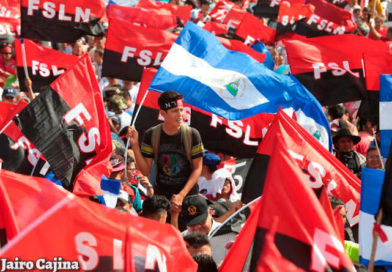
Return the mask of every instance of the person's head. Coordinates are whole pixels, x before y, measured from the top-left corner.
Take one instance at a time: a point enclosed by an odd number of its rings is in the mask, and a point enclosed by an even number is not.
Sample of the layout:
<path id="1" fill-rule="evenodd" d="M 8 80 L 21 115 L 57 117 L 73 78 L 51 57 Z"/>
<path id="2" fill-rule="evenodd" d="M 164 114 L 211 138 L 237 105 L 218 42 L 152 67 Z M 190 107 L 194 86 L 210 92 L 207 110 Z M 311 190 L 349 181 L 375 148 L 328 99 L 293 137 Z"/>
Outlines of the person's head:
<path id="1" fill-rule="evenodd" d="M 3 89 L 2 100 L 4 102 L 13 103 L 17 103 L 18 101 L 19 91 L 16 89 L 11 87 L 7 87 Z"/>
<path id="2" fill-rule="evenodd" d="M 160 195 L 153 195 L 152 197 L 148 197 L 144 200 L 142 208 L 142 212 L 141 216 L 157 221 L 164 223 L 166 222 L 167 214 L 170 209 L 170 203 L 168 199 L 164 196 Z"/>
<path id="3" fill-rule="evenodd" d="M 338 198 L 330 195 L 329 198 L 331 205 L 331 206 L 334 211 L 337 207 L 339 210 L 339 212 L 341 215 L 344 223 L 346 224 L 347 220 L 346 215 L 346 210 L 344 204 L 344 202 Z"/>
<path id="4" fill-rule="evenodd" d="M 160 112 L 165 119 L 164 123 L 174 127 L 180 127 L 180 126 L 183 121 L 184 117 L 183 96 L 180 94 L 174 91 L 167 91 L 163 93 L 162 93 L 158 99 L 158 104 L 160 108 Z"/>
<path id="5" fill-rule="evenodd" d="M 208 15 L 210 8 L 210 2 L 207 0 L 201 0 L 200 2 L 201 12 L 203 16 L 204 16 Z"/>
<path id="6" fill-rule="evenodd" d="M 328 107 L 328 115 L 330 116 L 330 120 L 338 119 L 342 118 L 343 115 L 345 111 L 343 106 L 339 105 L 336 105 Z"/>
<path id="7" fill-rule="evenodd" d="M 198 265 L 198 272 L 217 272 L 218 270 L 217 265 L 212 257 L 213 256 L 211 256 L 204 254 L 198 254 L 192 256 Z"/>
<path id="8" fill-rule="evenodd" d="M 104 51 L 101 49 L 95 49 L 93 55 L 93 61 L 98 64 L 98 65 L 102 63 L 103 59 Z"/>
<path id="9" fill-rule="evenodd" d="M 218 155 L 211 153 L 205 153 L 203 157 L 203 166 L 212 174 L 215 170 L 216 172 L 217 168 L 221 161 L 220 157 Z"/>
<path id="10" fill-rule="evenodd" d="M 361 7 L 358 5 L 354 5 L 353 8 L 353 15 L 357 21 L 358 17 L 359 19 L 361 15 Z"/>
<path id="11" fill-rule="evenodd" d="M 371 147 L 367 150 L 366 161 L 366 167 L 378 169 L 382 169 L 382 165 L 380 155 L 376 147 Z"/>
<path id="12" fill-rule="evenodd" d="M 128 108 L 127 105 L 126 99 L 121 95 L 114 95 L 108 100 L 107 105 L 108 110 L 117 114 L 119 114 L 121 113 Z"/>
<path id="13" fill-rule="evenodd" d="M 134 83 L 133 81 L 123 80 L 123 88 L 128 91 L 133 88 L 134 84 Z"/>
<path id="14" fill-rule="evenodd" d="M 212 227 L 212 216 L 211 216 L 207 201 L 204 197 L 197 195 L 192 195 L 186 197 L 183 202 L 182 207 L 182 213 L 185 225 L 186 225 L 188 232 L 196 232 L 194 231 L 201 232 L 207 234 L 209 233 Z"/>
<path id="15" fill-rule="evenodd" d="M 118 154 L 113 153 L 110 159 L 110 161 L 112 168 L 112 172 L 110 176 L 110 178 L 115 179 L 121 179 L 123 173 L 125 168 L 125 161 L 123 156 Z"/>
<path id="16" fill-rule="evenodd" d="M 94 39 L 94 44 L 96 47 L 97 48 L 103 50 L 104 50 L 105 46 L 105 42 L 106 40 L 104 36 L 96 36 Z"/>
<path id="17" fill-rule="evenodd" d="M 340 129 L 337 133 L 333 138 L 333 142 L 337 151 L 340 152 L 345 153 L 352 152 L 355 145 L 360 142 L 361 138 L 358 136 L 352 135 L 350 131 L 347 129 Z"/>
<path id="18" fill-rule="evenodd" d="M 2 57 L 5 62 L 7 62 L 11 61 L 13 54 L 12 45 L 8 44 L 4 46 L 1 50 Z"/>
<path id="19" fill-rule="evenodd" d="M 368 21 L 370 17 L 369 7 L 368 9 L 368 7 L 364 7 L 362 11 L 362 16 L 364 21 Z"/>
<path id="20" fill-rule="evenodd" d="M 384 21 L 384 17 L 380 15 L 377 15 L 374 20 L 375 20 L 375 28 L 376 30 L 380 30 L 383 25 Z"/>
<path id="21" fill-rule="evenodd" d="M 78 40 L 73 44 L 72 49 L 72 54 L 76 56 L 82 56 L 86 51 L 86 50 L 81 40 Z"/>
<path id="22" fill-rule="evenodd" d="M 192 255 L 201 254 L 205 254 L 211 256 L 212 256 L 212 251 L 210 243 L 208 237 L 205 233 L 197 232 L 191 232 L 189 233 L 183 237 L 186 243 L 187 248 L 190 254 Z"/>

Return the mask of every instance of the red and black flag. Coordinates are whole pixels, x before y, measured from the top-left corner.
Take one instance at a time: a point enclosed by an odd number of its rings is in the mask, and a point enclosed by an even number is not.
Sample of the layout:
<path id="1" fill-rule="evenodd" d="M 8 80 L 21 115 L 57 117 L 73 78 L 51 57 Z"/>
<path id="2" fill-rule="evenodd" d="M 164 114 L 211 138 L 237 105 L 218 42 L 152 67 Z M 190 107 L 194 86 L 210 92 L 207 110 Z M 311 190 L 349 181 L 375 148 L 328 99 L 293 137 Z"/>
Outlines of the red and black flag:
<path id="1" fill-rule="evenodd" d="M 100 181 L 103 174 L 108 174 L 108 164 L 112 149 L 110 130 L 105 115 L 102 98 L 89 55 L 85 54 L 78 62 L 49 86 L 14 118 L 14 122 L 18 125 L 25 136 L 32 142 L 48 161 L 57 179 L 61 181 L 63 186 L 67 189 L 81 195 L 97 195 L 102 194 L 100 187 Z"/>
<path id="2" fill-rule="evenodd" d="M 356 30 L 356 25 L 352 18 L 352 14 L 351 13 L 332 4 L 324 0 L 310 0 L 305 3 L 311 5 L 315 7 L 314 13 L 311 16 L 297 22 L 295 29 L 295 33 L 308 37 L 314 37 L 328 35 L 339 35 L 347 33 L 352 33 Z"/>
<path id="3" fill-rule="evenodd" d="M 243 18 L 240 24 L 237 29 L 236 34 L 237 35 L 245 40 L 245 44 L 252 45 L 257 42 L 261 42 L 268 45 L 273 44 L 275 40 L 276 30 L 266 25 L 259 19 L 255 16 L 247 12 Z"/>
<path id="4" fill-rule="evenodd" d="M 118 5 L 109 4 L 108 11 L 107 15 L 109 19 L 117 19 L 126 21 L 134 24 L 139 26 L 160 29 L 176 28 L 177 24 L 177 20 L 175 14 L 161 14 L 156 10 L 152 9 L 140 8 L 135 8 Z"/>
<path id="5" fill-rule="evenodd" d="M 1 258 L 14 259 L 16 255 L 21 259 L 39 263 L 39 259 L 54 260 L 54 265 L 65 265 L 71 268 L 62 270 L 89 271 L 175 271 L 193 272 L 197 270 L 197 265 L 188 252 L 180 233 L 168 224 L 159 223 L 106 207 L 62 190 L 47 180 L 20 175 L 4 170 L 0 174 L 0 194 L 8 198 L 10 205 L 5 206 L 10 210 L 9 214 L 14 214 L 13 221 L 20 232 L 0 253 Z M 35 207 L 27 214 L 26 207 Z M 123 268 L 129 265 L 132 269 Z M 42 267 L 46 268 L 43 262 Z"/>
<path id="6" fill-rule="evenodd" d="M 24 66 L 21 44 L 23 41 L 26 55 L 26 62 L 28 73 L 33 85 L 32 87 L 35 92 L 39 92 L 40 88 L 50 85 L 56 78 L 62 74 L 80 59 L 76 56 L 63 53 L 58 51 L 35 43 L 28 39 L 17 39 L 14 44 L 16 57 L 17 71 L 18 77 L 22 91 L 28 91 L 24 83 L 25 79 Z"/>
<path id="7" fill-rule="evenodd" d="M 241 158 L 252 158 L 263 135 L 268 128 L 270 122 L 274 119 L 274 114 L 260 114 L 241 120 L 228 120 L 211 113 L 203 111 L 192 106 L 184 103 L 186 119 L 189 124 L 200 132 L 204 146 L 208 149 Z M 147 96 L 136 120 L 135 126 L 141 136 L 149 128 L 163 121 L 162 117 L 159 113 L 159 107 L 157 101 L 160 94 L 154 91 L 149 90 Z M 142 99 L 156 72 L 151 69 L 146 69 L 144 72 L 135 107 L 135 112 L 137 112 Z"/>
<path id="8" fill-rule="evenodd" d="M 348 6 L 350 1 L 344 0 L 325 0 L 330 3 L 331 3 L 336 6 L 340 8 L 345 9 L 346 7 L 347 6 Z"/>
<path id="9" fill-rule="evenodd" d="M 365 81 L 363 71 L 363 54 L 369 52 L 389 52 L 388 44 L 380 41 L 375 41 L 364 37 L 348 34 L 342 35 L 334 35 L 298 40 L 284 40 L 287 53 L 288 61 L 291 71 L 308 90 L 312 92 L 322 105 L 331 105 L 343 102 L 359 100 L 365 98 L 366 91 Z"/>
<path id="10" fill-rule="evenodd" d="M 170 3 L 158 2 L 157 2 L 153 0 L 139 0 L 137 6 L 137 8 L 142 8 L 157 12 L 158 14 L 165 15 L 169 15 L 174 16 L 178 19 L 180 23 L 184 25 L 190 20 L 192 7 L 191 5 L 178 5 Z"/>
<path id="11" fill-rule="evenodd" d="M 12 44 L 15 38 L 16 37 L 20 36 L 20 19 L 11 18 L 5 17 L 1 17 L 0 15 L 0 43 L 7 43 Z"/>
<path id="12" fill-rule="evenodd" d="M 320 190 L 323 186 L 328 185 L 328 192 L 340 199 L 345 203 L 345 207 L 347 211 L 347 218 L 351 226 L 359 222 L 360 186 L 360 182 L 356 176 L 350 171 L 302 127 L 281 111 L 278 112 L 267 133 L 263 139 L 258 149 L 246 179 L 242 195 L 243 202 L 248 202 L 258 197 L 264 193 L 265 178 L 270 168 L 270 158 L 273 153 L 273 148 L 276 142 L 283 142 L 287 147 L 290 153 L 297 165 L 297 168 L 306 175 L 303 177 L 314 190 Z"/>
<path id="13" fill-rule="evenodd" d="M 22 37 L 26 38 L 57 42 L 73 42 L 85 35 L 102 36 L 105 32 L 102 24 L 99 20 L 105 15 L 105 2 L 102 0 L 86 0 L 82 1 L 76 0 L 21 0 L 21 31 Z"/>
<path id="14" fill-rule="evenodd" d="M 268 18 L 272 20 L 272 21 L 276 21 L 278 16 L 280 4 L 285 3 L 291 6 L 293 4 L 304 4 L 305 0 L 258 0 L 257 5 L 252 9 L 254 10 L 254 14 L 259 17 Z"/>
<path id="15" fill-rule="evenodd" d="M 295 4 L 291 4 L 287 2 L 284 2 L 280 4 L 279 13 L 277 21 L 276 38 L 284 38 L 283 35 L 287 33 L 294 33 L 297 22 L 306 18 L 311 17 L 314 12 L 314 6 L 307 4 L 301 4 L 297 3 Z"/>
<path id="16" fill-rule="evenodd" d="M 339 235 L 334 228 L 315 194 L 309 185 L 303 172 L 299 169 L 290 152 L 290 147 L 286 146 L 283 142 L 277 141 L 274 146 L 269 165 L 266 180 L 258 222 L 253 244 L 252 253 L 249 271 L 255 271 L 264 263 L 262 252 L 266 242 L 266 235 L 270 228 L 274 218 L 280 219 L 276 226 L 276 234 L 273 242 L 284 260 L 288 261 L 297 267 L 306 271 L 356 271 L 345 251 L 344 246 Z M 286 267 L 280 267 L 283 272 Z"/>
<path id="17" fill-rule="evenodd" d="M 392 74 L 392 52 L 387 52 L 380 54 L 375 52 L 371 53 L 364 53 L 364 66 L 366 83 L 366 87 L 368 91 L 380 91 L 380 74 Z"/>
<path id="18" fill-rule="evenodd" d="M 103 61 L 102 75 L 132 81 L 140 81 L 145 67 L 151 67 L 158 68 L 167 54 L 171 46 L 177 37 L 177 35 L 171 33 L 160 29 L 140 27 L 128 22 L 111 18 L 108 31 Z"/>

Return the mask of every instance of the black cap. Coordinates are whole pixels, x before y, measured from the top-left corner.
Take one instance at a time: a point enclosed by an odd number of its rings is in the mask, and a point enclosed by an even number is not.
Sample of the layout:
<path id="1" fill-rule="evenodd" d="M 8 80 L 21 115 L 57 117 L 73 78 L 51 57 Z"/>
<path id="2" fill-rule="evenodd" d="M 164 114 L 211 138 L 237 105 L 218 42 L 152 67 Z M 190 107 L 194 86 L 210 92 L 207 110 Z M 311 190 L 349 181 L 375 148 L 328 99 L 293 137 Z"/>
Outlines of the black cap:
<path id="1" fill-rule="evenodd" d="M 209 213 L 209 209 L 207 201 L 204 197 L 197 195 L 190 195 L 192 196 L 187 196 L 184 200 L 182 206 L 182 213 L 185 224 L 185 225 L 190 226 L 201 224 L 205 222 L 207 218 Z"/>

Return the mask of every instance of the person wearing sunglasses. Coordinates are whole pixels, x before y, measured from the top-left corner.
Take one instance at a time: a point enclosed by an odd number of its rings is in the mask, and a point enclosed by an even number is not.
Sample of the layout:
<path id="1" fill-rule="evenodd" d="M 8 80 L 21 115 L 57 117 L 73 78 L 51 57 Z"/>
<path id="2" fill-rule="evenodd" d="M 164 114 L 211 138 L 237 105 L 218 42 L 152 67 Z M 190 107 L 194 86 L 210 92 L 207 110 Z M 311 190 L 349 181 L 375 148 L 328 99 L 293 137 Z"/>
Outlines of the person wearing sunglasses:
<path id="1" fill-rule="evenodd" d="M 13 58 L 13 50 L 11 45 L 9 44 L 8 44 L 3 47 L 2 47 L 0 51 L 1 55 L 0 64 L 0 87 L 3 87 L 8 77 L 16 74 L 16 64 L 14 59 Z"/>

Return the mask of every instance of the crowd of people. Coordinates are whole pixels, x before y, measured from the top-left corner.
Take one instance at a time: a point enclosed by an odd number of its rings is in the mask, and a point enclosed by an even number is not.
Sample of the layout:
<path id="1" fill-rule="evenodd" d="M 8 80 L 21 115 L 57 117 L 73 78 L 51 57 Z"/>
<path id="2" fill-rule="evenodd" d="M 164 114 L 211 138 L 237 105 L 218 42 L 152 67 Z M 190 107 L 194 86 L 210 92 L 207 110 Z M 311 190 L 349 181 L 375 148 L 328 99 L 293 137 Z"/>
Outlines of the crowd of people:
<path id="1" fill-rule="evenodd" d="M 216 271 L 219 264 L 213 256 L 218 254 L 210 244 L 209 235 L 244 205 L 241 201 L 230 172 L 222 166 L 223 161 L 232 157 L 222 154 L 215 154 L 214 150 L 205 150 L 201 136 L 197 130 L 184 124 L 184 113 L 183 98 L 181 94 L 169 90 L 161 94 L 158 101 L 160 112 L 164 119 L 163 123 L 149 129 L 142 136 L 131 124 L 140 83 L 104 77 L 102 75 L 102 67 L 105 44 L 105 37 L 86 36 L 71 44 L 53 44 L 46 42 L 42 43 L 68 54 L 79 56 L 89 52 L 102 94 L 113 143 L 113 152 L 110 162 L 113 168 L 111 176 L 102 178 L 122 181 L 121 193 L 115 206 L 122 211 L 172 225 L 181 231 L 188 250 L 199 265 L 199 271 Z M 360 178 L 362 167 L 382 169 L 383 163 L 379 150 L 379 126 L 373 120 L 357 117 L 357 111 L 352 102 L 325 107 L 325 113 L 330 121 L 335 156 L 351 171 Z M 392 42 L 392 26 L 388 20 L 392 20 L 392 2 L 388 0 L 375 3 L 371 1 L 362 7 L 353 0 L 347 4 L 346 10 L 351 11 L 357 26 L 355 34 L 378 40 Z M 13 78 L 17 75 L 13 44 L 3 44 L 0 49 L 0 77 L 1 97 L 3 102 L 16 103 L 23 98 L 28 102 L 39 94 L 38 90 L 32 90 L 31 80 L 19 82 Z M 216 3 L 203 0 L 188 0 L 184 2 L 193 6 L 191 19 L 195 22 L 202 22 Z M 281 43 L 268 47 L 275 63 L 275 69 L 287 64 L 286 55 Z M 358 244 L 358 228 L 346 232 L 346 239 Z M 25 93 L 19 90 L 19 84 L 25 84 L 29 92 Z M 244 223 L 246 219 L 245 213 L 239 220 Z"/>

